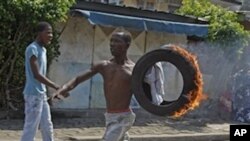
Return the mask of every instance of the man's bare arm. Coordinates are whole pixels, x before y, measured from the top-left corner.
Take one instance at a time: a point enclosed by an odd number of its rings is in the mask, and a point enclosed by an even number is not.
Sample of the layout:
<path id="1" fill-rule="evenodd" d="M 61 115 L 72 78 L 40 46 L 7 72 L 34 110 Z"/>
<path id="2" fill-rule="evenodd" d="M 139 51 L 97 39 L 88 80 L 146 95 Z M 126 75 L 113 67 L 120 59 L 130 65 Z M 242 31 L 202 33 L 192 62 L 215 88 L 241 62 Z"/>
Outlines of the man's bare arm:
<path id="1" fill-rule="evenodd" d="M 40 74 L 39 71 L 37 64 L 37 58 L 33 55 L 32 57 L 31 55 L 30 61 L 31 69 L 33 73 L 35 79 L 36 79 L 40 82 L 46 85 L 47 86 L 51 87 L 57 90 L 58 88 L 59 90 L 59 86 L 47 78 L 47 77 Z"/>
<path id="2" fill-rule="evenodd" d="M 63 86 L 59 91 L 58 89 L 57 94 L 64 94 L 73 89 L 81 83 L 87 80 L 99 72 L 100 68 L 102 65 L 102 63 L 98 63 L 100 64 L 97 64 L 93 66 L 92 67 L 81 74 L 77 76 L 71 80 L 67 83 L 63 85 Z"/>
<path id="3" fill-rule="evenodd" d="M 73 89 L 78 85 L 83 82 L 95 75 L 97 72 L 93 71 L 90 69 L 86 71 L 82 74 L 74 78 L 67 83 L 63 85 L 64 92 L 65 91 L 69 91 Z"/>

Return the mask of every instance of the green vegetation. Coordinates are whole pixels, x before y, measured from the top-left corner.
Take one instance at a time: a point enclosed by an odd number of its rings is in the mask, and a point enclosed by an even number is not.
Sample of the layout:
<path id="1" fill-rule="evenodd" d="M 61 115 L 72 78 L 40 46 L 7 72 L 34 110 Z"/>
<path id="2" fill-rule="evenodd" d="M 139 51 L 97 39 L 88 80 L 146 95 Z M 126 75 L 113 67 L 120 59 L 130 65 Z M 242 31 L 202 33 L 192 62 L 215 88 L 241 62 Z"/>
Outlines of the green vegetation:
<path id="1" fill-rule="evenodd" d="M 213 4 L 208 0 L 183 0 L 182 2 L 183 6 L 178 10 L 178 13 L 184 15 L 189 15 L 197 17 L 203 18 L 209 22 L 209 33 L 207 39 L 210 42 L 217 44 L 217 47 L 220 47 L 227 51 L 240 53 L 248 44 L 249 34 L 249 32 L 245 31 L 243 26 L 239 23 L 239 19 L 237 13 L 228 10 L 220 7 Z"/>
<path id="2" fill-rule="evenodd" d="M 67 14 L 70 6 L 74 5 L 74 0 L 10 0 L 0 0 L 0 17 L 1 21 L 0 28 L 0 108 L 9 108 L 16 109 L 16 105 L 13 105 L 12 101 L 15 99 L 21 99 L 25 80 L 24 65 L 24 52 L 28 44 L 32 42 L 35 38 L 34 28 L 36 24 L 40 21 L 46 21 L 50 22 L 53 27 L 56 24 L 65 22 L 67 18 Z M 59 43 L 58 38 L 61 32 L 54 30 L 54 38 L 51 45 L 47 48 L 48 58 L 48 64 L 50 64 L 53 58 L 57 57 L 59 54 Z"/>

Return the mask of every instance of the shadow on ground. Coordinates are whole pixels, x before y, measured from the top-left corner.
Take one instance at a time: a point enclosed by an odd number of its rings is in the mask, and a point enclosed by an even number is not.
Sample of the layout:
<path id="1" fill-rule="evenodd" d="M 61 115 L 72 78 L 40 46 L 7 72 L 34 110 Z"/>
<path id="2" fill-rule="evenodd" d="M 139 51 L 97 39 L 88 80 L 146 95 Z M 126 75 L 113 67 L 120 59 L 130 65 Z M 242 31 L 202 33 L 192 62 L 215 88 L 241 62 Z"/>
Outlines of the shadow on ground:
<path id="1" fill-rule="evenodd" d="M 169 117 L 162 117 L 153 115 L 149 113 L 142 109 L 133 109 L 137 116 L 134 126 L 164 126 L 172 128 L 178 130 L 188 130 L 198 132 L 203 129 L 202 128 L 207 126 L 207 124 L 218 124 L 229 123 L 229 121 L 221 119 L 218 117 L 213 117 L 213 118 L 203 115 L 202 117 L 196 113 L 190 113 L 182 117 L 174 119 Z M 66 128 L 80 128 L 101 127 L 105 127 L 104 115 L 102 114 L 106 111 L 104 109 L 74 110 L 76 111 L 68 110 L 56 110 L 56 111 L 52 109 L 52 114 L 54 126 L 55 129 Z M 24 121 L 23 120 L 24 118 L 23 111 L 19 111 L 17 112 L 9 113 L 9 119 L 0 119 L 0 130 L 22 130 Z M 2 116 L 3 116 L 3 112 L 0 112 Z"/>

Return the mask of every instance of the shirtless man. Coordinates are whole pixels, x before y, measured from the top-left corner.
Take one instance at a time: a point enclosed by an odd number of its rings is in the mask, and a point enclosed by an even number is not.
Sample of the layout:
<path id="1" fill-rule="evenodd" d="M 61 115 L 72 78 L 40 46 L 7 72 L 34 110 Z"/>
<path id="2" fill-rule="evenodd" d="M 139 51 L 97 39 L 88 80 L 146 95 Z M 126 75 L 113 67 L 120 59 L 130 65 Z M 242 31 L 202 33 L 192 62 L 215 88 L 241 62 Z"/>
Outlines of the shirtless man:
<path id="1" fill-rule="evenodd" d="M 77 76 L 64 85 L 62 88 L 57 91 L 57 94 L 62 94 L 67 93 L 81 83 L 98 73 L 102 75 L 104 82 L 104 93 L 105 95 L 107 112 L 105 113 L 106 125 L 106 130 L 104 135 L 102 139 L 104 141 L 114 141 L 129 140 L 127 131 L 131 128 L 135 120 L 135 115 L 132 111 L 129 106 L 132 95 L 131 90 L 131 77 L 133 68 L 135 64 L 127 56 L 127 51 L 130 45 L 131 41 L 131 35 L 127 32 L 116 32 L 112 34 L 110 42 L 110 50 L 113 57 L 109 60 L 104 60 L 94 65 L 83 73 L 81 75 Z"/>

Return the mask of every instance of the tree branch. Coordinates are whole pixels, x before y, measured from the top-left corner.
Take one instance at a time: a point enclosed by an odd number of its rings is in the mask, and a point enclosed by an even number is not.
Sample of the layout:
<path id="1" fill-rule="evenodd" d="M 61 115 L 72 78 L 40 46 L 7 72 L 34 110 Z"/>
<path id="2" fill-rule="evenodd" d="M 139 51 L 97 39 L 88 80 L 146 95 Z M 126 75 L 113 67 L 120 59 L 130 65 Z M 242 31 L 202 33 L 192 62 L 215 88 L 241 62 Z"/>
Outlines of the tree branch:
<path id="1" fill-rule="evenodd" d="M 9 85 L 9 81 L 12 76 L 14 68 L 14 67 L 17 57 L 18 53 L 17 55 L 17 50 L 15 50 L 14 57 L 11 61 L 11 64 L 10 69 L 7 75 L 7 77 L 5 83 L 5 91 L 7 103 L 10 108 L 15 111 L 19 110 L 15 107 L 10 99 L 10 94 Z"/>
<path id="2" fill-rule="evenodd" d="M 4 61 L 4 63 L 1 68 L 0 71 L 0 75 L 3 73 L 8 66 L 9 63 L 13 55 L 13 52 L 12 55 L 11 53 L 6 61 Z"/>

